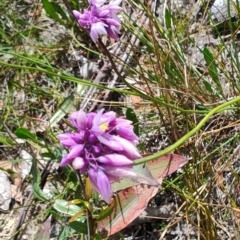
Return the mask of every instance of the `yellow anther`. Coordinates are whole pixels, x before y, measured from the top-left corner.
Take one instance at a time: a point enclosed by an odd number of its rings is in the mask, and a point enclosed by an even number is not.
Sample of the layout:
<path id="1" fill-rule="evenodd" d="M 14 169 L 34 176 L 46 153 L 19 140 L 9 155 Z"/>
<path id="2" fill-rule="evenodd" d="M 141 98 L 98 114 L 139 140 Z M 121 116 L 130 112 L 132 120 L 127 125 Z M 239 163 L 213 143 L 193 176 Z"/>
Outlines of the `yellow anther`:
<path id="1" fill-rule="evenodd" d="M 102 123 L 104 124 L 100 125 L 100 127 L 102 130 L 107 131 L 109 129 L 107 124 L 106 123 Z"/>

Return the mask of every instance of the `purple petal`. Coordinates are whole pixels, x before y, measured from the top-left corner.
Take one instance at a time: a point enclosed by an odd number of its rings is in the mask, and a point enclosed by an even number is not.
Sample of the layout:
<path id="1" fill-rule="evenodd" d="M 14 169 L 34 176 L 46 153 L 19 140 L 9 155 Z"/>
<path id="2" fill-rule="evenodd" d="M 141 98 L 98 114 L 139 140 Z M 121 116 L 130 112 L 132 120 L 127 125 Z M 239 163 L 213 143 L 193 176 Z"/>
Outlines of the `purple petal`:
<path id="1" fill-rule="evenodd" d="M 102 164 L 115 167 L 119 167 L 128 165 L 132 165 L 133 163 L 134 162 L 123 155 L 117 154 L 106 154 L 108 155 L 101 156 L 97 158 L 97 161 Z M 104 166 L 103 167 L 104 169 Z"/>
<path id="2" fill-rule="evenodd" d="M 106 122 L 109 123 L 115 120 L 116 118 L 116 113 L 112 111 L 108 111 L 110 112 L 107 112 L 103 114 L 102 114 L 100 123 L 101 122 L 102 123 Z"/>
<path id="3" fill-rule="evenodd" d="M 90 134 L 89 138 L 88 136 L 88 141 L 93 144 L 94 142 L 95 144 L 98 140 L 98 139 L 94 134 Z"/>
<path id="4" fill-rule="evenodd" d="M 111 121 L 109 125 L 110 125 L 110 127 L 114 128 L 114 127 L 123 125 L 123 126 L 127 128 L 131 128 L 132 130 L 133 126 L 132 125 L 131 126 L 132 122 L 128 120 L 119 118 L 116 118 L 112 121 Z"/>
<path id="5" fill-rule="evenodd" d="M 66 166 L 67 165 L 71 163 L 72 161 L 72 159 L 70 159 L 69 160 L 68 155 L 65 155 L 62 159 L 60 163 L 60 167 Z"/>
<path id="6" fill-rule="evenodd" d="M 99 7 L 104 4 L 106 0 L 88 0 L 89 4 L 92 5 L 97 5 L 95 6 Z"/>
<path id="7" fill-rule="evenodd" d="M 102 151 L 103 149 L 101 145 L 102 144 L 97 144 L 99 145 L 93 145 L 92 147 L 92 151 L 94 154 L 94 155 L 98 156 Z"/>
<path id="8" fill-rule="evenodd" d="M 71 115 L 69 118 L 69 120 L 73 126 L 77 128 L 77 129 L 84 130 L 86 129 L 87 123 L 87 115 L 84 111 L 80 109 L 80 110 L 73 113 Z"/>
<path id="9" fill-rule="evenodd" d="M 73 10 L 73 15 L 74 15 L 76 19 L 80 19 L 82 15 L 79 11 Z"/>
<path id="10" fill-rule="evenodd" d="M 93 119 L 94 119 L 96 115 L 97 114 L 92 112 L 88 114 L 87 117 L 88 117 L 87 124 L 87 128 L 90 129 L 92 128 L 93 123 Z"/>
<path id="11" fill-rule="evenodd" d="M 127 167 L 115 167 L 107 166 L 105 167 L 104 168 L 104 172 L 108 175 L 109 175 L 122 178 L 123 177 L 136 178 L 137 176 L 137 175 L 131 168 Z"/>
<path id="12" fill-rule="evenodd" d="M 100 16 L 101 18 L 109 16 L 110 12 L 110 10 L 106 9 L 102 10 L 99 14 L 99 18 Z"/>
<path id="13" fill-rule="evenodd" d="M 133 128 L 131 128 L 128 126 L 126 127 L 122 125 L 118 126 L 117 126 L 115 130 L 116 130 L 116 132 L 119 136 L 128 140 L 134 143 L 134 144 L 138 144 L 138 138 L 134 132 L 133 133 Z"/>
<path id="14" fill-rule="evenodd" d="M 81 26 L 84 28 L 88 28 L 88 30 L 91 26 L 92 22 L 92 15 L 90 11 L 86 10 L 84 10 L 84 12 L 80 17 L 78 20 L 78 22 L 80 25 Z"/>
<path id="15" fill-rule="evenodd" d="M 111 6 L 117 6 L 123 1 L 121 0 L 111 0 L 109 4 Z"/>
<path id="16" fill-rule="evenodd" d="M 101 109 L 95 116 L 93 120 L 93 125 L 97 126 L 101 124 L 100 121 L 101 118 L 103 114 L 104 110 L 105 109 Z"/>
<path id="17" fill-rule="evenodd" d="M 100 192 L 99 192 L 102 196 L 105 201 L 109 204 L 111 200 L 111 198 L 113 194 L 110 182 L 107 176 L 104 172 L 100 171 L 98 173 L 98 184 Z"/>
<path id="18" fill-rule="evenodd" d="M 118 16 L 114 13 L 112 11 L 111 18 L 113 19 L 120 23 L 121 21 Z M 118 29 L 118 31 L 119 31 L 119 30 Z"/>
<path id="19" fill-rule="evenodd" d="M 118 151 L 122 151 L 125 149 L 119 144 L 120 143 L 116 140 L 112 138 L 116 136 L 110 136 L 112 135 L 105 133 L 107 134 L 101 135 L 103 136 L 98 136 L 98 140 L 103 144 L 112 150 Z"/>
<path id="20" fill-rule="evenodd" d="M 121 150 L 120 149 L 120 153 L 125 153 L 123 154 L 125 155 L 130 159 L 134 160 L 140 158 L 141 158 L 141 157 L 140 153 L 139 153 L 137 148 L 129 141 L 121 137 L 117 136 L 112 136 L 112 137 L 115 141 L 119 143 L 119 144 L 123 149 L 123 151 L 121 152 Z"/>
<path id="21" fill-rule="evenodd" d="M 107 34 L 107 32 L 105 28 L 106 26 L 107 28 L 107 25 L 101 22 L 98 22 L 91 25 L 90 34 L 91 39 L 92 37 L 93 42 L 97 43 L 96 42 L 100 34 Z"/>
<path id="22" fill-rule="evenodd" d="M 72 148 L 71 149 L 68 155 L 67 155 L 69 159 L 73 159 L 80 156 L 80 155 L 83 151 L 83 145 L 77 144 L 79 145 L 76 145 Z"/>
<path id="23" fill-rule="evenodd" d="M 68 133 L 63 133 L 65 134 L 61 134 L 56 137 L 60 140 L 60 143 L 64 146 L 69 148 L 74 146 L 75 144 L 76 146 L 76 142 L 72 139 L 72 135 L 74 134 Z"/>
<path id="24" fill-rule="evenodd" d="M 112 111 L 108 112 L 103 114 L 104 109 L 101 109 L 94 118 L 93 121 L 93 125 L 91 131 L 94 135 L 98 136 L 103 134 L 107 131 L 109 130 L 109 123 L 114 120 L 115 120 L 117 114 Z"/>
<path id="25" fill-rule="evenodd" d="M 126 119 L 120 118 L 116 118 L 115 122 L 117 126 L 119 124 L 124 124 L 126 127 L 126 125 L 130 125 L 131 126 L 132 125 L 132 121 Z"/>
<path id="26" fill-rule="evenodd" d="M 108 8 L 111 12 L 111 14 L 115 13 L 115 14 L 121 11 L 122 11 L 122 7 L 111 5 L 109 5 Z"/>
<path id="27" fill-rule="evenodd" d="M 72 139 L 78 144 L 83 144 L 85 139 L 84 140 L 84 136 L 83 132 L 79 133 L 73 133 L 71 136 Z"/>
<path id="28" fill-rule="evenodd" d="M 105 201 L 109 204 L 111 200 L 112 194 L 112 190 L 110 182 L 107 176 L 104 172 L 99 169 L 93 169 L 91 167 L 88 173 L 89 174 L 89 178 L 94 187 L 101 195 Z"/>
<path id="29" fill-rule="evenodd" d="M 100 126 L 102 125 L 93 125 L 91 129 L 91 131 L 95 136 L 99 136 L 105 133 L 107 131 L 102 127 Z M 108 127 L 106 123 L 105 127 L 107 130 Z"/>
<path id="30" fill-rule="evenodd" d="M 78 157 L 77 157 L 72 161 L 72 165 L 74 169 L 82 169 L 84 167 L 85 163 L 83 159 L 84 158 Z"/>
<path id="31" fill-rule="evenodd" d="M 91 182 L 94 188 L 97 192 L 101 192 L 100 191 L 98 187 L 97 180 L 97 168 L 90 168 L 88 172 L 88 175 Z"/>
<path id="32" fill-rule="evenodd" d="M 113 25 L 112 26 L 116 27 L 117 30 L 120 26 L 120 23 L 116 20 L 111 18 L 107 18 L 106 20 L 105 18 L 105 22 L 109 25 Z M 119 33 L 119 30 L 116 31 Z"/>
<path id="33" fill-rule="evenodd" d="M 119 38 L 118 34 L 120 34 L 120 32 L 116 27 L 112 26 L 111 26 L 107 28 L 107 32 L 108 36 L 114 39 L 114 40 L 118 40 Z"/>
<path id="34" fill-rule="evenodd" d="M 94 20 L 94 18 L 98 18 L 98 15 L 99 9 L 96 5 L 92 5 L 90 9 L 90 11 L 91 19 Z M 96 19 L 95 20 L 96 22 Z"/>
<path id="35" fill-rule="evenodd" d="M 88 169 L 89 168 L 89 164 L 86 164 L 79 170 L 80 174 L 85 174 L 85 173 Z M 87 161 L 87 160 L 86 159 L 86 161 Z"/>

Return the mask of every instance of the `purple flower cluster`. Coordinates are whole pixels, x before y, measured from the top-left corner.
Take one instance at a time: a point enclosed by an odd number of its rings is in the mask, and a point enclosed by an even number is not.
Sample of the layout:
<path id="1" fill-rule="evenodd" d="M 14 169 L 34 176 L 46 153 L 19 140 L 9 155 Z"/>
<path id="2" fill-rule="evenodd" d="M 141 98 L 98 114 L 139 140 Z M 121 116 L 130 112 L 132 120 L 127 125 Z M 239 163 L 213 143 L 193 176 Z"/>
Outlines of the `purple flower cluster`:
<path id="1" fill-rule="evenodd" d="M 85 8 L 83 13 L 77 12 L 79 11 L 74 10 L 73 13 L 79 24 L 84 28 L 88 29 L 89 31 L 90 36 L 94 42 L 96 42 L 100 34 L 105 34 L 116 40 L 120 39 L 119 38 L 118 35 L 120 32 L 120 20 L 116 15 L 120 10 L 121 12 L 122 8 L 118 6 L 120 4 L 121 0 L 112 0 L 106 5 L 102 6 L 105 1 L 106 0 L 89 0 L 90 8 L 89 10 Z"/>
<path id="2" fill-rule="evenodd" d="M 116 117 L 116 113 L 112 111 L 104 113 L 104 108 L 97 113 L 87 113 L 82 110 L 75 112 L 70 116 L 69 121 L 76 129 L 76 133 L 66 133 L 58 135 L 58 137 L 62 145 L 69 149 L 69 153 L 62 158 L 60 166 L 64 166 L 70 164 L 81 173 L 87 172 L 90 180 L 95 190 L 99 192 L 107 203 L 110 203 L 113 192 L 112 194 L 111 182 L 119 181 L 120 178 L 126 177 L 135 178 L 137 174 L 132 171 L 133 160 L 140 158 L 142 157 L 135 146 L 138 142 L 138 138 L 133 131 L 133 127 L 131 121 Z"/>

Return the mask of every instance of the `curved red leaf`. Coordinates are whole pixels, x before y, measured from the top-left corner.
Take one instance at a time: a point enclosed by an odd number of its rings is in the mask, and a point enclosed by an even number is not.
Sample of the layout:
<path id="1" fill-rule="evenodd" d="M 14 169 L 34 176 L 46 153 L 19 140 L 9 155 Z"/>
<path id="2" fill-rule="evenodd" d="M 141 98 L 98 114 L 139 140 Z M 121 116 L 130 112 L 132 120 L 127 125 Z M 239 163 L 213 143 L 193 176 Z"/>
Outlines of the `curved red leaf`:
<path id="1" fill-rule="evenodd" d="M 167 154 L 165 155 L 153 160 L 146 163 L 148 168 L 155 179 L 163 178 L 171 174 L 176 171 L 181 167 L 187 163 L 188 161 L 186 158 L 180 155 L 176 154 Z"/>
<path id="2" fill-rule="evenodd" d="M 147 206 L 148 202 L 151 198 L 155 196 L 158 191 L 158 187 L 150 187 L 146 185 L 138 185 L 126 189 L 119 192 L 114 198 L 115 204 L 115 208 L 112 214 L 108 217 L 102 221 L 98 223 L 98 231 L 102 232 L 105 237 L 112 235 L 120 231 L 124 228 L 128 226 L 131 222 L 141 214 Z"/>
<path id="3" fill-rule="evenodd" d="M 114 198 L 115 208 L 113 212 L 110 216 L 103 220 L 98 223 L 98 230 L 102 233 L 104 237 L 112 235 L 120 231 L 124 228 L 128 226 L 134 219 L 138 217 L 141 213 L 147 206 L 148 202 L 151 198 L 155 196 L 159 189 L 157 186 L 151 185 L 151 181 L 145 183 L 148 184 L 132 183 L 139 185 L 132 186 L 125 189 L 117 193 Z M 162 178 L 171 174 L 187 163 L 187 159 L 182 156 L 175 154 L 168 154 L 163 156 L 146 163 L 141 166 L 137 167 L 135 170 L 139 171 L 140 175 L 146 175 L 150 179 L 151 175 L 160 183 L 161 183 Z M 126 183 L 121 181 L 119 185 L 114 185 L 115 189 L 123 189 L 120 187 L 129 186 L 130 182 L 126 181 Z M 151 173 L 149 176 L 149 170 Z"/>

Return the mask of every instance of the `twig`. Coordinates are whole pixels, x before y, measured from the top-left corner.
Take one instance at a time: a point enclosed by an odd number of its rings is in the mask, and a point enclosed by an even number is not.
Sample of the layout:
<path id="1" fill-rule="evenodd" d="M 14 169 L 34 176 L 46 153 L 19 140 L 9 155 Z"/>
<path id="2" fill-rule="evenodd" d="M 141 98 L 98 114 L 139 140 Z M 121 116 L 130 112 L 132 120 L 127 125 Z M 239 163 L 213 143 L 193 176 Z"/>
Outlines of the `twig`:
<path id="1" fill-rule="evenodd" d="M 21 212 L 20 217 L 16 226 L 13 232 L 16 233 L 16 234 L 13 239 L 14 240 L 22 239 L 21 238 L 22 235 L 19 236 L 20 230 L 23 227 L 23 230 L 26 226 L 22 227 L 24 226 L 22 226 L 25 220 L 28 211 L 31 206 L 30 202 L 32 201 L 33 195 L 33 190 L 29 195 L 26 201 L 26 205 L 28 206 L 24 208 L 23 209 Z M 49 173 L 48 169 L 50 168 L 53 163 L 53 161 L 49 161 L 46 166 L 43 170 L 41 174 L 41 179 L 40 186 L 42 190 L 44 186 Z"/>

